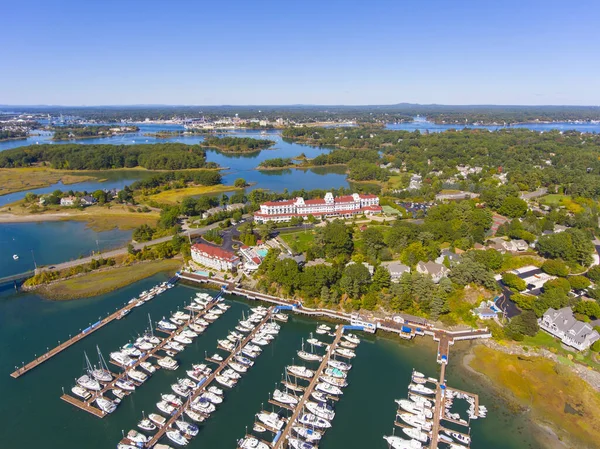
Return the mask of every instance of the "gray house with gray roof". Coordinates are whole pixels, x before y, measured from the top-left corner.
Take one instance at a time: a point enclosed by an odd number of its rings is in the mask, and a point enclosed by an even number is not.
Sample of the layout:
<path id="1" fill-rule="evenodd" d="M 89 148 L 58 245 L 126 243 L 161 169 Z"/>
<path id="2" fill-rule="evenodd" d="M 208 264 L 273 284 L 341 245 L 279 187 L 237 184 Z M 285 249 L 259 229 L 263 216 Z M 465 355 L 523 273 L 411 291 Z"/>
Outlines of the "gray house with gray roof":
<path id="1" fill-rule="evenodd" d="M 542 329 L 561 340 L 564 344 L 575 348 L 581 351 L 587 349 L 595 342 L 600 339 L 600 334 L 592 328 L 590 324 L 579 321 L 575 318 L 572 310 L 569 306 L 558 310 L 551 308 L 547 310 L 543 317 L 538 320 L 539 325 Z"/>

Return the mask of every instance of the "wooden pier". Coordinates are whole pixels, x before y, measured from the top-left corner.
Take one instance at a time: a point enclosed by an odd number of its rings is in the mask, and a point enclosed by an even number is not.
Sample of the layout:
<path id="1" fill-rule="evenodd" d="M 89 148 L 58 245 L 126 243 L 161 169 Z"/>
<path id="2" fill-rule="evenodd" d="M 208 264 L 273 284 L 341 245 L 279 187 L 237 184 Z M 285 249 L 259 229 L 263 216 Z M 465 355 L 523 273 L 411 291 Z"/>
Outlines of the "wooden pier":
<path id="1" fill-rule="evenodd" d="M 23 375 L 50 359 L 94 332 L 108 324 L 114 320 L 122 318 L 125 311 L 131 311 L 135 306 L 136 302 L 127 305 L 85 329 L 68 340 L 60 344 L 39 357 L 11 373 L 11 377 L 17 378 Z M 138 300 L 143 301 L 145 297 L 144 297 Z"/>
<path id="2" fill-rule="evenodd" d="M 335 338 L 332 344 L 328 348 L 319 367 L 315 372 L 314 376 L 305 390 L 304 394 L 301 398 L 292 415 L 288 421 L 278 440 L 273 445 L 273 449 L 283 449 L 287 444 L 288 437 L 295 422 L 302 411 L 307 400 L 309 399 L 312 392 L 319 381 L 319 377 L 326 368 L 330 357 L 334 354 L 334 350 L 340 341 L 342 337 L 344 329 L 343 326 L 339 326 L 336 332 Z"/>
<path id="3" fill-rule="evenodd" d="M 154 436 L 143 446 L 147 448 L 151 448 L 163 437 L 166 432 L 179 418 L 185 409 L 188 408 L 194 399 L 206 391 L 206 390 L 220 373 L 220 372 L 226 368 L 235 355 L 235 351 L 224 359 L 219 365 L 206 379 L 202 386 L 193 392 L 184 403 L 181 407 L 178 408 L 165 424 L 162 428 L 158 429 Z M 274 311 L 274 307 L 271 307 L 265 316 L 255 327 L 241 342 L 241 347 L 245 346 L 254 336 L 260 327 L 270 319 Z"/>
<path id="4" fill-rule="evenodd" d="M 93 392 L 91 397 L 84 401 L 75 398 L 67 394 L 63 394 L 62 399 L 91 414 L 98 417 L 102 418 L 107 415 L 92 404 L 96 399 L 115 388 L 120 388 L 115 384 L 119 379 L 126 378 L 128 371 L 136 368 L 151 357 L 157 357 L 156 353 L 164 348 L 166 344 L 173 340 L 176 335 L 193 320 L 198 318 L 209 312 L 216 304 L 216 302 L 212 302 L 207 305 L 205 309 L 196 316 L 183 323 L 177 330 L 172 332 L 166 337 L 155 347 L 147 352 L 143 353 L 133 364 L 127 366 L 123 366 L 111 360 L 111 363 L 126 370 L 115 376 L 112 381 L 104 385 L 102 389 L 97 392 Z M 141 383 L 133 381 L 137 387 L 141 386 Z M 133 392 L 127 392 L 127 395 L 133 393 Z"/>

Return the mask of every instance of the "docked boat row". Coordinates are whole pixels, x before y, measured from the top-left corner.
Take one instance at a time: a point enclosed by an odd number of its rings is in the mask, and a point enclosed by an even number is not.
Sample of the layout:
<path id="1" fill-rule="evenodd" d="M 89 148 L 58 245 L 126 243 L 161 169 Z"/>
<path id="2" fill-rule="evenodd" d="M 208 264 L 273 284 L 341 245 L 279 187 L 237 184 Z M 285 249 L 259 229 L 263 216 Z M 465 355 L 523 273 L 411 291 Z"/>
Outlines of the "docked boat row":
<path id="1" fill-rule="evenodd" d="M 143 291 L 139 296 L 135 297 L 128 301 L 128 304 L 133 305 L 133 307 L 138 307 L 151 300 L 155 297 L 166 291 L 168 289 L 172 288 L 174 285 L 168 282 L 162 282 L 162 283 L 153 287 L 147 291 Z M 125 316 L 132 310 L 128 308 L 123 310 L 119 319 Z"/>
<path id="2" fill-rule="evenodd" d="M 284 430 L 288 430 L 285 436 L 288 446 L 295 449 L 316 449 L 325 432 L 333 425 L 331 423 L 335 416 L 335 404 L 343 393 L 343 388 L 347 386 L 346 378 L 352 366 L 346 361 L 338 359 L 339 355 L 336 351 L 346 339 L 342 337 L 340 344 L 330 349 L 330 343 L 316 339 L 311 335 L 307 341 L 309 348 L 302 341 L 302 348 L 297 352 L 300 359 L 306 362 L 321 363 L 320 366 L 306 366 L 296 363 L 286 366 L 281 388 L 276 388 L 270 396 L 269 402 L 280 409 L 269 411 L 263 410 L 256 414 L 252 431 L 238 441 L 238 449 L 269 449 L 273 444 L 265 438 L 274 437 L 279 438 Z M 332 335 L 330 326 L 320 325 L 316 333 L 322 336 Z M 360 341 L 356 336 L 350 336 L 356 346 Z M 326 354 L 319 354 L 316 348 L 326 349 Z M 327 356 L 327 364 L 322 363 Z"/>

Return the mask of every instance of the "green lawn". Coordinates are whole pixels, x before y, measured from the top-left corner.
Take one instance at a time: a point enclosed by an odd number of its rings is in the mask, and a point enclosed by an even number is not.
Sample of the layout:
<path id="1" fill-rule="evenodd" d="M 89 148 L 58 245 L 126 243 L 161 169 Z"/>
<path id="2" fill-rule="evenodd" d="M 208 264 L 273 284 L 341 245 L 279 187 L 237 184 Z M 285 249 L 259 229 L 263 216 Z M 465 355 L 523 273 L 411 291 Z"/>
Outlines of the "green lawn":
<path id="1" fill-rule="evenodd" d="M 294 250 L 299 252 L 303 252 L 307 250 L 314 240 L 314 235 L 311 231 L 307 232 L 302 231 L 298 232 L 288 233 L 283 233 L 279 236 Z"/>
<path id="2" fill-rule="evenodd" d="M 564 199 L 568 199 L 569 197 L 568 195 L 558 194 L 550 194 L 540 197 L 539 201 L 544 204 L 546 204 L 550 206 L 556 206 L 560 205 L 561 201 Z"/>
<path id="3" fill-rule="evenodd" d="M 400 213 L 400 211 L 390 206 L 384 205 L 382 208 L 384 213 L 390 215 L 399 215 Z"/>
<path id="4" fill-rule="evenodd" d="M 544 331 L 540 330 L 534 337 L 530 337 L 526 336 L 522 342 L 523 346 L 542 348 L 548 349 L 558 355 L 560 361 L 566 364 L 572 363 L 572 361 L 567 358 L 570 354 L 576 361 L 589 366 L 595 369 L 600 369 L 600 364 L 594 360 L 591 351 L 584 355 L 582 353 L 575 351 L 570 351 L 563 348 L 561 342 L 556 338 Z"/>

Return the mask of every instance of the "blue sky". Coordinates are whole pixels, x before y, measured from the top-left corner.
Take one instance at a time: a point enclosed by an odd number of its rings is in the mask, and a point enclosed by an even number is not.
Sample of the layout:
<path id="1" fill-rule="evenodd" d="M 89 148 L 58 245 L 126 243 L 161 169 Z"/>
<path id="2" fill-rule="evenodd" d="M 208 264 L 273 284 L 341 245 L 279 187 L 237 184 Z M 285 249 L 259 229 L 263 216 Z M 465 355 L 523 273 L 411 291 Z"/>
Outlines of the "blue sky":
<path id="1" fill-rule="evenodd" d="M 36 1 L 4 1 L 0 21 L 0 104 L 51 104 L 76 105 L 124 104 L 392 104 L 402 102 L 452 104 L 559 104 L 600 105 L 600 1 L 433 1 L 290 1 L 183 1 L 124 0 Z"/>

